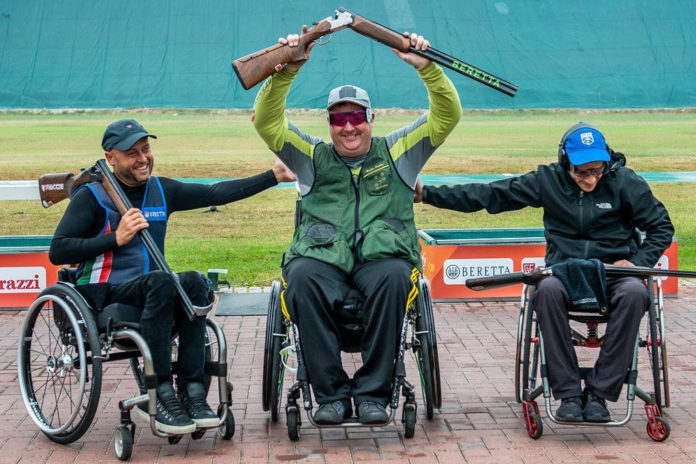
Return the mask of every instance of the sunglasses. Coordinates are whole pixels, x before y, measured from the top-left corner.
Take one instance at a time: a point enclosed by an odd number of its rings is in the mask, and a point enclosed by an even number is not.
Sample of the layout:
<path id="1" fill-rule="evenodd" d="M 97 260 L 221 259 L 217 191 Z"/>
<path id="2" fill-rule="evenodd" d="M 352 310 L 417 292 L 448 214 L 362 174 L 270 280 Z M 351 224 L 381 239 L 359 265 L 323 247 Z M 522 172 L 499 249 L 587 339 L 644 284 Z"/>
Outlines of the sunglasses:
<path id="1" fill-rule="evenodd" d="M 356 111 L 344 112 L 333 112 L 329 113 L 329 121 L 330 125 L 342 127 L 345 126 L 349 121 L 354 127 L 367 121 L 367 115 L 365 110 L 354 110 Z"/>
<path id="2" fill-rule="evenodd" d="M 571 165 L 573 174 L 577 177 L 582 178 L 587 178 L 591 176 L 597 178 L 598 178 L 605 174 L 607 169 L 607 165 L 605 162 L 602 167 L 598 168 L 583 170 L 579 170 L 573 165 Z"/>

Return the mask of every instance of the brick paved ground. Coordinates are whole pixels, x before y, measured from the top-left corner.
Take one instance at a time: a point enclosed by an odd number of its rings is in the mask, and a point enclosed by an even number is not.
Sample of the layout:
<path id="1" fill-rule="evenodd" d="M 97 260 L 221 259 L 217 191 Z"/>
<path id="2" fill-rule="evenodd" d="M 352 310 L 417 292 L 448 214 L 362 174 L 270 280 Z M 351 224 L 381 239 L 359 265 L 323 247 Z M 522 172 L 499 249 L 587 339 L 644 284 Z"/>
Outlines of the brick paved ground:
<path id="1" fill-rule="evenodd" d="M 545 420 L 543 437 L 537 441 L 530 439 L 523 426 L 520 406 L 514 400 L 514 362 L 517 310 L 515 303 L 437 304 L 435 310 L 442 377 L 443 409 L 429 422 L 420 410 L 414 439 L 404 439 L 400 422 L 381 429 L 325 429 L 320 432 L 303 421 L 300 442 L 288 441 L 283 417 L 275 424 L 261 408 L 261 383 L 265 317 L 218 317 L 218 322 L 223 324 L 230 350 L 231 377 L 234 384 L 233 407 L 238 431 L 231 442 L 222 441 L 210 432 L 197 442 L 185 437 L 178 445 L 171 445 L 139 426 L 132 462 L 242 463 L 298 461 L 340 463 L 389 461 L 418 463 L 613 462 L 693 462 L 696 458 L 696 310 L 696 285 L 681 284 L 679 298 L 666 301 L 667 339 L 669 343 L 672 406 L 665 412 L 673 430 L 667 442 L 657 443 L 649 439 L 645 431 L 646 422 L 641 400 L 636 401 L 636 413 L 626 426 L 616 428 L 556 426 Z M 126 362 L 106 364 L 99 410 L 92 427 L 82 439 L 68 446 L 57 445 L 47 439 L 27 416 L 17 384 L 16 365 L 16 341 L 23 314 L 15 312 L 0 313 L 0 326 L 3 334 L 0 343 L 0 462 L 48 463 L 117 462 L 113 448 L 113 430 L 118 421 L 117 401 L 135 393 Z M 642 375 L 639 384 L 646 385 L 646 355 L 641 352 Z M 410 380 L 416 381 L 414 362 L 410 358 L 407 364 Z"/>

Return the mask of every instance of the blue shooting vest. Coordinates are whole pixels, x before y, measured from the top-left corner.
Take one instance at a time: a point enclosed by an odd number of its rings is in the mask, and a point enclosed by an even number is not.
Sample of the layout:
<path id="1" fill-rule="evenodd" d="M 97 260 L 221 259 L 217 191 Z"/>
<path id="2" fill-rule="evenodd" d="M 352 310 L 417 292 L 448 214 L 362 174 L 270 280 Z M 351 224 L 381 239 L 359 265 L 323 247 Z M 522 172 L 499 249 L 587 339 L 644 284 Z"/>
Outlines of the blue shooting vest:
<path id="1" fill-rule="evenodd" d="M 122 283 L 156 269 L 155 264 L 137 233 L 128 244 L 105 253 L 80 264 L 81 273 L 77 283 L 81 284 L 107 282 L 115 284 Z M 142 205 L 139 208 L 149 224 L 148 230 L 160 251 L 164 254 L 164 244 L 168 218 L 166 200 L 160 183 L 157 177 L 151 176 L 147 183 Z M 82 186 L 89 189 L 105 212 L 106 219 L 103 227 L 98 235 L 104 235 L 115 231 L 121 219 L 121 215 L 104 189 L 100 182 L 92 182 Z"/>

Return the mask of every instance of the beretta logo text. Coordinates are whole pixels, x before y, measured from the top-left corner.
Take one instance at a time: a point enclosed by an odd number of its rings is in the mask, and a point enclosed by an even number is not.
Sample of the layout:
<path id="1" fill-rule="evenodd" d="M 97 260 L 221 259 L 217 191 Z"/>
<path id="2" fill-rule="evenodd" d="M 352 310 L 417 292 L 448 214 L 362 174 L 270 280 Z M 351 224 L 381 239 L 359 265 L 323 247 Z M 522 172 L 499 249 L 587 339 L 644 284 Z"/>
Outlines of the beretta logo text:
<path id="1" fill-rule="evenodd" d="M 468 278 L 479 277 L 487 277 L 509 273 L 513 272 L 513 260 L 510 258 L 484 258 L 480 259 L 449 259 L 444 261 L 443 266 L 443 277 L 445 285 L 464 285 Z"/>
<path id="2" fill-rule="evenodd" d="M 37 293 L 46 288 L 46 271 L 44 267 L 0 267 L 0 293 Z"/>

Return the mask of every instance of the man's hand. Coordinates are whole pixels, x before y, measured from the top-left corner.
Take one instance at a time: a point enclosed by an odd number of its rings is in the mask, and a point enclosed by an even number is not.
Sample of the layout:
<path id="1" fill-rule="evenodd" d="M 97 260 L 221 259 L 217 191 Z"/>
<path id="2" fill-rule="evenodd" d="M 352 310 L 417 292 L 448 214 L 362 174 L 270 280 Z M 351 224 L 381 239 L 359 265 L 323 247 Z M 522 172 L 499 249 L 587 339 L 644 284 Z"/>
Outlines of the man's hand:
<path id="1" fill-rule="evenodd" d="M 428 64 L 430 60 L 410 52 L 405 53 L 392 48 L 392 51 L 404 61 L 419 70 Z M 411 46 L 419 50 L 423 51 L 427 50 L 430 45 L 430 42 L 422 36 L 415 33 L 404 32 L 404 37 L 408 38 L 410 37 Z"/>
<path id="2" fill-rule="evenodd" d="M 139 209 L 131 208 L 123 215 L 115 232 L 117 245 L 120 247 L 129 243 L 133 238 L 137 232 L 148 227 L 149 225 Z"/>
<path id="3" fill-rule="evenodd" d="M 306 25 L 302 25 L 301 34 L 289 34 L 286 39 L 282 37 L 278 39 L 279 44 L 287 45 L 291 47 L 296 47 L 299 45 L 299 41 L 300 37 L 306 34 L 308 29 Z M 303 64 L 308 60 L 312 50 L 315 45 L 315 41 L 313 41 L 306 45 L 305 52 L 307 56 L 307 59 L 298 60 L 298 61 L 287 63 L 285 68 L 290 71 L 295 72 L 299 71 Z"/>
<path id="4" fill-rule="evenodd" d="M 423 198 L 422 196 L 423 192 L 423 186 L 422 182 L 420 178 L 418 178 L 415 186 L 414 199 L 414 203 L 418 203 L 422 202 Z"/>
<path id="5" fill-rule="evenodd" d="M 275 163 L 272 169 L 276 179 L 278 183 L 287 182 L 295 182 L 296 178 L 293 172 L 277 157 Z"/>
<path id="6" fill-rule="evenodd" d="M 629 267 L 633 267 L 636 265 L 631 262 L 627 260 L 623 259 L 621 260 L 619 260 L 613 263 L 613 265 L 620 266 Z"/>

